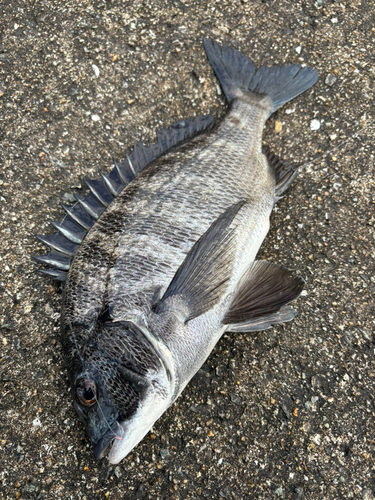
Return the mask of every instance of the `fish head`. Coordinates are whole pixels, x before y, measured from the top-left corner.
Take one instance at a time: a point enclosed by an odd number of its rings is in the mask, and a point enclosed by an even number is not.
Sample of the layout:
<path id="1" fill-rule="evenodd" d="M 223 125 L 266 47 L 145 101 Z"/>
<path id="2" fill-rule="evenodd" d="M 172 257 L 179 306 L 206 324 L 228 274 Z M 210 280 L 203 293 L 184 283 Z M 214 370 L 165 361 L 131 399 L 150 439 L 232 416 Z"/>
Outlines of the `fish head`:
<path id="1" fill-rule="evenodd" d="M 93 444 L 96 457 L 101 458 L 109 451 L 107 458 L 113 464 L 119 463 L 147 433 L 154 423 L 171 404 L 174 390 L 173 371 L 168 359 L 168 352 L 152 334 L 145 328 L 128 321 L 113 321 L 91 328 L 90 335 L 83 335 L 81 327 L 77 328 L 71 327 L 69 332 L 71 349 L 67 356 L 75 407 L 79 416 L 84 423 L 88 434 Z"/>

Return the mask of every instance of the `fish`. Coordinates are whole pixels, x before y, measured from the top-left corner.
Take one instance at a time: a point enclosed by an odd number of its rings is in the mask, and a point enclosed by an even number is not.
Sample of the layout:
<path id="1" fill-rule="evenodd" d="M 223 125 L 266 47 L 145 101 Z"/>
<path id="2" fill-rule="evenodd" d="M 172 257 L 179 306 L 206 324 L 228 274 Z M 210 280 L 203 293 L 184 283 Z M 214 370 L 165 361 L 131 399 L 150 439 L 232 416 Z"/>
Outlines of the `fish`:
<path id="1" fill-rule="evenodd" d="M 110 463 L 117 464 L 139 443 L 158 419 L 175 401 L 205 361 L 223 334 L 261 331 L 292 320 L 297 314 L 290 304 L 302 293 L 304 280 L 278 264 L 255 259 L 269 228 L 270 215 L 275 204 L 296 176 L 298 170 L 261 145 L 265 121 L 280 107 L 311 87 L 318 79 L 318 71 L 298 64 L 256 68 L 254 62 L 236 49 L 205 38 L 203 42 L 208 59 L 219 81 L 229 105 L 225 117 L 216 125 L 210 115 L 180 121 L 157 132 L 157 142 L 147 147 L 137 142 L 132 152 L 109 173 L 96 180 L 85 180 L 90 193 L 84 197 L 77 196 L 74 206 L 63 206 L 67 216 L 60 222 L 52 222 L 58 233 L 38 237 L 50 250 L 48 254 L 33 257 L 40 263 L 48 265 L 41 272 L 64 283 L 60 337 L 77 413 L 84 423 L 98 459 L 106 456 Z"/>

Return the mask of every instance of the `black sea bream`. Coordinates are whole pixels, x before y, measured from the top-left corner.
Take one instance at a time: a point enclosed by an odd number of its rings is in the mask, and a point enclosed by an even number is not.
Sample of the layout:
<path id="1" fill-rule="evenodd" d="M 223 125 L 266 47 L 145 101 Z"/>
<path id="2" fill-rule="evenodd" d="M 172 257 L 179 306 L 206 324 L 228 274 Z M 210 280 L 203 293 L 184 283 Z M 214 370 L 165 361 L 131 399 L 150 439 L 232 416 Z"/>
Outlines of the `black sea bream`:
<path id="1" fill-rule="evenodd" d="M 52 267 L 42 272 L 65 282 L 61 328 L 61 340 L 78 413 L 84 422 L 99 459 L 110 448 L 108 458 L 111 463 L 119 463 L 146 434 L 154 423 L 175 400 L 206 359 L 224 332 L 244 332 L 264 330 L 275 324 L 292 320 L 296 313 L 288 303 L 297 298 L 303 287 L 303 281 L 282 267 L 268 262 L 255 260 L 258 250 L 269 229 L 269 217 L 275 203 L 294 178 L 295 170 L 262 148 L 262 131 L 267 118 L 282 105 L 313 85 L 318 78 L 315 70 L 294 65 L 255 68 L 254 63 L 236 50 L 205 39 L 204 48 L 230 105 L 224 120 L 214 128 L 212 116 L 179 122 L 158 132 L 158 143 L 147 148 L 137 143 L 133 152 L 107 175 L 96 181 L 86 181 L 91 193 L 71 207 L 64 207 L 67 213 L 62 223 L 53 223 L 59 233 L 39 238 L 51 248 L 50 253 L 36 259 Z"/>

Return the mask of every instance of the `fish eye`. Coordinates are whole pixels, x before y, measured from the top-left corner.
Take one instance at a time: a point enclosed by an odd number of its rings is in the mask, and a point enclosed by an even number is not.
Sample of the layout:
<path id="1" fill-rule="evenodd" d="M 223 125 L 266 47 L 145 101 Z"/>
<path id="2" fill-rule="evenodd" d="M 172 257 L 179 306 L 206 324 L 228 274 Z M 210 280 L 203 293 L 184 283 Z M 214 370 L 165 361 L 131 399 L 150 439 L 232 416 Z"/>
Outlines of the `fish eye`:
<path id="1" fill-rule="evenodd" d="M 90 407 L 97 403 L 97 395 L 98 391 L 97 389 L 97 385 L 95 381 L 91 379 L 80 379 L 76 385 L 76 394 L 79 402 L 84 406 Z"/>

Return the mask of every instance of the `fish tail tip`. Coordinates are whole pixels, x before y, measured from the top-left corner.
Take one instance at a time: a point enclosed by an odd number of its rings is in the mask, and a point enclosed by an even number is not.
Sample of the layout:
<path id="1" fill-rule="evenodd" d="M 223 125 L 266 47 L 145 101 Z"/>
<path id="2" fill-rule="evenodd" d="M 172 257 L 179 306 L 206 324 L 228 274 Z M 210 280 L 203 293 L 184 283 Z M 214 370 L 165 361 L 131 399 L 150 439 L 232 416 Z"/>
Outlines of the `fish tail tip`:
<path id="1" fill-rule="evenodd" d="M 253 61 L 234 48 L 219 44 L 211 39 L 203 38 L 203 44 L 209 61 L 222 87 L 229 103 L 238 95 L 238 90 L 269 96 L 272 100 L 271 114 L 287 102 L 302 93 L 316 83 L 318 76 L 318 70 L 307 67 L 303 67 L 299 64 L 267 67 L 263 66 L 257 70 Z"/>

